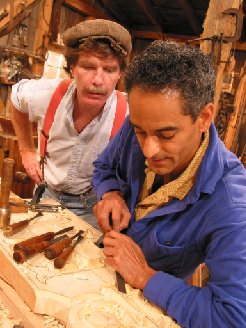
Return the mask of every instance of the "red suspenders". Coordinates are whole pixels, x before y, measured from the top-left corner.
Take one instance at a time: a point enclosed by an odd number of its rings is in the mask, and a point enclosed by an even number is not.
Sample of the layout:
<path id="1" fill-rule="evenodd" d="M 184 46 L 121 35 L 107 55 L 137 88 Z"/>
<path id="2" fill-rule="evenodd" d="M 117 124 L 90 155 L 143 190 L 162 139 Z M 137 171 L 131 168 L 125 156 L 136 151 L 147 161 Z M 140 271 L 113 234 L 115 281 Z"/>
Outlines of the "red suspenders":
<path id="1" fill-rule="evenodd" d="M 43 171 L 43 166 L 49 134 L 50 129 L 53 123 L 55 114 L 60 102 L 67 91 L 72 81 L 71 79 L 65 79 L 59 84 L 54 93 L 52 97 L 49 105 L 47 110 L 43 125 L 40 135 L 40 148 L 41 166 Z M 121 92 L 117 91 L 117 104 L 115 116 L 111 132 L 110 141 L 123 124 L 126 114 L 127 106 L 127 102 L 125 96 Z"/>

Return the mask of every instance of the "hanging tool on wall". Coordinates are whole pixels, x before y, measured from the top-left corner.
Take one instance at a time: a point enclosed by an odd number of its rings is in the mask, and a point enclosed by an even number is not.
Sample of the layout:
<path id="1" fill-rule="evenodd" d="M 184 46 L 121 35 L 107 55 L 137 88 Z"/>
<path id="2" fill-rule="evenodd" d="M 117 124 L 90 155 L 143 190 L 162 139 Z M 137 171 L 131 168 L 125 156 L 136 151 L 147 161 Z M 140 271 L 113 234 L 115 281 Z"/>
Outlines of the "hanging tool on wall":
<path id="1" fill-rule="evenodd" d="M 236 26 L 234 35 L 232 36 L 225 35 L 224 33 L 220 33 L 219 35 L 215 35 L 208 37 L 198 38 L 190 40 L 187 42 L 190 43 L 200 41 L 211 41 L 211 50 L 210 55 L 215 67 L 216 67 L 221 63 L 230 63 L 230 60 L 226 61 L 222 61 L 221 58 L 222 47 L 224 42 L 227 43 L 229 42 L 234 43 L 240 39 L 243 23 L 243 17 L 244 17 L 243 13 L 241 9 L 233 8 L 229 8 L 221 12 L 222 16 L 227 15 L 231 15 L 236 17 Z"/>

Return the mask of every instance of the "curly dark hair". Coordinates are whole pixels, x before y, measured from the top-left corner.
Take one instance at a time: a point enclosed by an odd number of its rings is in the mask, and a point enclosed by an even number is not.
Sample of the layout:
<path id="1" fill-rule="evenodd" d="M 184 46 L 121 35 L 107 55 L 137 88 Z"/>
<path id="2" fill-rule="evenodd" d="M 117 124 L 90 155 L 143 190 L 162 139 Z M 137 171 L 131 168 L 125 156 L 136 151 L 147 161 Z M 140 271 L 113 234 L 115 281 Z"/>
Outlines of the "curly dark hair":
<path id="1" fill-rule="evenodd" d="M 209 56 L 202 53 L 200 49 L 170 41 L 162 41 L 158 40 L 153 42 L 140 54 L 135 57 L 126 71 L 125 80 L 125 89 L 128 94 L 134 86 L 149 92 L 164 92 L 172 90 L 179 92 L 183 101 L 183 108 L 185 115 L 190 115 L 194 121 L 198 117 L 202 110 L 208 103 L 213 102 L 215 79 L 215 73 Z"/>
<path id="2" fill-rule="evenodd" d="M 87 38 L 81 43 L 74 47 L 66 47 L 64 54 L 66 61 L 66 65 L 64 69 L 67 73 L 71 73 L 70 72 L 71 65 L 76 65 L 80 54 L 92 54 L 102 59 L 111 56 L 115 57 L 118 61 L 122 72 L 126 69 L 127 63 L 128 58 L 121 53 L 115 49 L 111 47 L 109 40 L 105 39 L 99 39 Z"/>

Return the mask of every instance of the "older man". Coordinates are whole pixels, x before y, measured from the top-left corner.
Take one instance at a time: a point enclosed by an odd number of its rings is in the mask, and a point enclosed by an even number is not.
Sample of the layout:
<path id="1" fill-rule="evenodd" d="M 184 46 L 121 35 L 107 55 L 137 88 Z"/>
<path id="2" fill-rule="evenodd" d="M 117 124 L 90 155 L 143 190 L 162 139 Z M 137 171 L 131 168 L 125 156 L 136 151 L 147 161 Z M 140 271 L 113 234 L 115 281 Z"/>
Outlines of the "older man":
<path id="1" fill-rule="evenodd" d="M 120 273 L 130 285 L 143 290 L 144 296 L 164 310 L 183 327 L 246 327 L 246 171 L 236 156 L 228 151 L 220 140 L 212 122 L 214 111 L 213 103 L 214 73 L 209 59 L 197 49 L 170 42 L 155 41 L 141 55 L 134 58 L 126 75 L 126 88 L 129 98 L 129 117 L 125 122 L 121 130 L 95 163 L 95 171 L 93 179 L 99 201 L 94 210 L 100 226 L 106 234 L 104 241 L 104 251 L 107 263 Z M 207 264 L 210 274 L 207 285 L 202 288 L 187 285 L 187 281 L 197 266 L 203 262 Z M 127 227 L 127 235 L 118 232 Z"/>
<path id="2" fill-rule="evenodd" d="M 123 94 L 115 90 L 116 85 L 126 65 L 131 49 L 131 38 L 129 32 L 119 24 L 107 20 L 98 19 L 85 21 L 65 31 L 63 38 L 67 63 L 67 69 L 73 80 L 50 79 L 30 80 L 23 80 L 13 86 L 12 92 L 13 114 L 13 121 L 19 144 L 19 148 L 24 167 L 31 178 L 39 185 L 44 179 L 47 184 L 43 197 L 54 198 L 73 211 L 78 215 L 82 215 L 90 223 L 95 225 L 91 207 L 95 200 L 91 188 L 92 163 L 106 146 L 110 139 L 123 122 L 127 111 L 127 105 Z M 40 148 L 41 158 L 44 163 L 44 173 L 40 167 L 36 151 L 32 143 L 31 130 L 29 121 L 38 122 L 38 129 L 42 131 Z"/>

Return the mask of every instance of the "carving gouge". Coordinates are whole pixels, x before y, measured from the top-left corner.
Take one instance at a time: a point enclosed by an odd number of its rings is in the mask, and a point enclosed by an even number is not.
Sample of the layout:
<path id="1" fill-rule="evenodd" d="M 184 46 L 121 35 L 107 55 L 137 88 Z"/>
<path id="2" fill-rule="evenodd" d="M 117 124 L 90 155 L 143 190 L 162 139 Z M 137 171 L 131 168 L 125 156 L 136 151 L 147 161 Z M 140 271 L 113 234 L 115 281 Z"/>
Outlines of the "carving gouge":
<path id="1" fill-rule="evenodd" d="M 36 218 L 37 218 L 43 215 L 43 213 L 42 212 L 38 212 L 36 215 L 29 219 L 23 220 L 19 222 L 9 225 L 3 228 L 3 233 L 5 237 L 9 237 L 15 234 L 23 229 L 27 226 L 28 226 L 29 222 Z"/>
<path id="2" fill-rule="evenodd" d="M 63 235 L 48 241 L 43 241 L 39 243 L 33 244 L 28 247 L 14 251 L 13 255 L 13 259 L 18 263 L 23 263 L 30 257 L 35 254 L 43 252 L 47 247 L 53 243 L 54 243 L 67 237 L 67 235 Z"/>
<path id="3" fill-rule="evenodd" d="M 59 256 L 55 258 L 54 263 L 54 267 L 58 269 L 59 269 L 63 268 L 67 260 L 71 254 L 75 247 L 80 241 L 84 239 L 84 237 L 80 235 L 74 243 L 66 248 L 64 250 Z"/>
<path id="4" fill-rule="evenodd" d="M 72 237 L 68 237 L 58 242 L 53 244 L 45 250 L 45 257 L 49 259 L 53 259 L 60 255 L 66 247 L 67 247 L 71 244 L 73 239 L 78 237 L 84 232 L 83 230 L 79 230 L 79 232 Z"/>
<path id="5" fill-rule="evenodd" d="M 43 241 L 48 241 L 54 238 L 56 235 L 64 233 L 74 229 L 73 225 L 69 227 L 65 228 L 56 232 L 49 232 L 33 237 L 18 243 L 14 245 L 14 251 L 20 249 L 31 246 L 31 245 L 39 243 Z"/>

